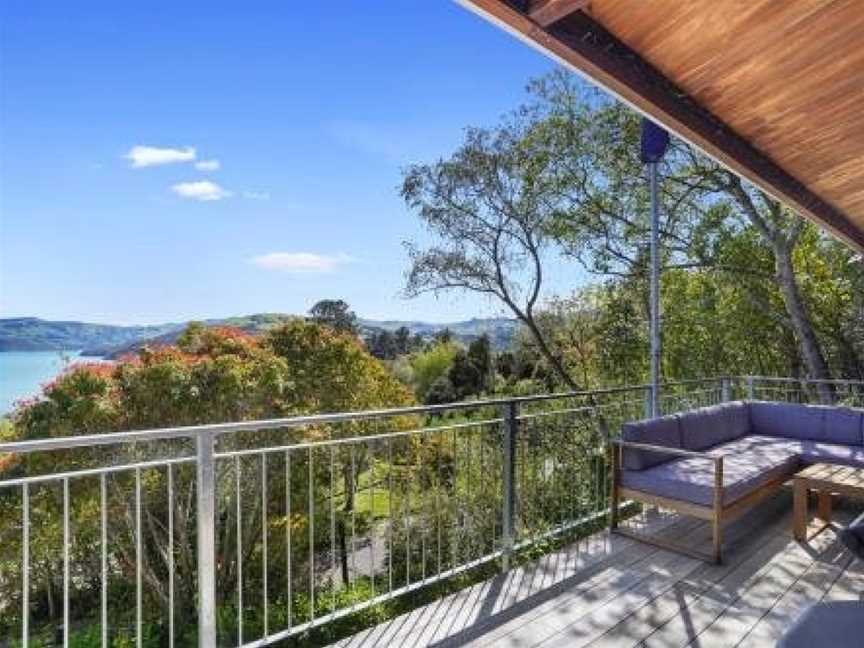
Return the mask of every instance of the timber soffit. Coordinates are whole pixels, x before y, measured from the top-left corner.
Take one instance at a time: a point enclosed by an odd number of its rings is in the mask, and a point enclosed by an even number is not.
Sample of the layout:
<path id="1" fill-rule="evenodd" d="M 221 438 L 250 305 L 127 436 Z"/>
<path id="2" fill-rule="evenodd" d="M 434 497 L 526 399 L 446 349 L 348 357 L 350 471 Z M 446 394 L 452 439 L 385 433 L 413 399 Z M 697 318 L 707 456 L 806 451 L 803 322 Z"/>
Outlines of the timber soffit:
<path id="1" fill-rule="evenodd" d="M 860 229 L 844 214 L 778 165 L 744 138 L 686 94 L 635 51 L 619 40 L 596 21 L 582 11 L 590 0 L 457 0 L 461 4 L 600 86 L 641 113 L 653 119 L 743 177 L 827 230 L 860 252 L 864 252 L 864 230 Z"/>

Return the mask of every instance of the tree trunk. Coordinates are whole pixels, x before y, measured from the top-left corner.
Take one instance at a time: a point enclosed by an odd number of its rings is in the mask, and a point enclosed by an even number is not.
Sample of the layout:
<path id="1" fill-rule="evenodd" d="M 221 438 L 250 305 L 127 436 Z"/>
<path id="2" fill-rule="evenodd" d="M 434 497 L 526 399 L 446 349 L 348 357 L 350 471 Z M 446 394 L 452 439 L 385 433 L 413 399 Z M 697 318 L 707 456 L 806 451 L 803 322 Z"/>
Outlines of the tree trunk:
<path id="1" fill-rule="evenodd" d="M 802 297 L 796 278 L 792 260 L 791 250 L 787 245 L 773 244 L 775 260 L 776 276 L 783 300 L 805 364 L 810 378 L 817 380 L 830 380 L 831 374 Z M 830 384 L 819 382 L 816 389 L 823 404 L 831 404 L 834 400 L 834 393 Z"/>

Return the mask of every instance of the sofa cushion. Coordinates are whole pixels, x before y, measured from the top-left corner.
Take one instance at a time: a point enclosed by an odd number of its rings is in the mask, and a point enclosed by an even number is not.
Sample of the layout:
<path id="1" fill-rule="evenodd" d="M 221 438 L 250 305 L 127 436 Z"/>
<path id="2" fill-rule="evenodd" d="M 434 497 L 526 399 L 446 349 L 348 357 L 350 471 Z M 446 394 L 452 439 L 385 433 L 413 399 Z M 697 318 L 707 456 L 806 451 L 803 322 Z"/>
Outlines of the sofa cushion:
<path id="1" fill-rule="evenodd" d="M 799 468 L 798 446 L 797 442 L 771 437 L 749 435 L 713 448 L 707 453 L 713 456 L 722 454 L 724 458 L 723 484 L 724 488 L 724 505 L 730 504 L 777 477 L 790 476 Z M 707 458 L 680 458 L 643 470 L 623 470 L 621 477 L 621 486 L 705 506 L 712 506 L 714 498 L 714 463 Z"/>
<path id="2" fill-rule="evenodd" d="M 857 445 L 834 444 L 815 441 L 802 441 L 801 446 L 801 458 L 804 463 L 809 464 L 821 462 L 864 468 L 864 447 Z"/>
<path id="3" fill-rule="evenodd" d="M 749 406 L 750 410 L 751 430 L 752 434 L 791 438 L 801 440 L 811 440 L 822 441 L 826 440 L 824 429 L 825 408 L 821 407 L 789 403 L 761 402 L 751 402 Z"/>
<path id="4" fill-rule="evenodd" d="M 681 449 L 681 438 L 679 422 L 677 415 L 672 415 L 659 418 L 624 424 L 621 437 L 626 441 L 677 448 Z M 629 449 L 625 449 L 623 455 L 623 462 L 625 469 L 634 470 L 643 470 L 673 459 L 674 455 L 663 453 Z"/>
<path id="5" fill-rule="evenodd" d="M 826 442 L 851 445 L 864 445 L 864 430 L 862 430 L 862 418 L 864 418 L 864 411 L 845 407 L 825 407 L 824 412 L 824 438 Z"/>
<path id="6" fill-rule="evenodd" d="M 682 443 L 683 447 L 688 450 L 699 451 L 739 438 L 749 432 L 750 424 L 748 407 L 744 402 L 736 401 L 716 405 L 695 410 L 679 415 L 680 420 Z"/>

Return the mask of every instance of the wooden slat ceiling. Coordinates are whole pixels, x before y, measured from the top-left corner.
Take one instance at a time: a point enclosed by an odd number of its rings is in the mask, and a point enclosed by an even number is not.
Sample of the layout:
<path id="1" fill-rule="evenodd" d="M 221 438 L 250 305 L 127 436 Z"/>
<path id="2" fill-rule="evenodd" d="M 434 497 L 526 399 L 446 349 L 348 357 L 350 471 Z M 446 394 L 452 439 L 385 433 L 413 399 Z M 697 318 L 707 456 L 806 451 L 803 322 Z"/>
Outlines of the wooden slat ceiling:
<path id="1" fill-rule="evenodd" d="M 858 249 L 864 252 L 864 0 L 591 0 L 460 0 L 461 2 L 586 76 Z"/>

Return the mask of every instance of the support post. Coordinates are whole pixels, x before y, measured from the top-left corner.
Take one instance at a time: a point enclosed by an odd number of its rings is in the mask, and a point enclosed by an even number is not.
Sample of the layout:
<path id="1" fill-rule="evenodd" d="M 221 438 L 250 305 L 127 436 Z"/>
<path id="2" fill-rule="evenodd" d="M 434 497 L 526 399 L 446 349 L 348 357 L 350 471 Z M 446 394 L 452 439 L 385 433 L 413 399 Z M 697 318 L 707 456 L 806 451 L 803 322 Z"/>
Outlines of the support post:
<path id="1" fill-rule="evenodd" d="M 657 417 L 661 415 L 659 390 L 660 388 L 660 369 L 661 351 L 660 328 L 660 295 L 659 291 L 660 275 L 658 177 L 658 163 L 655 161 L 648 164 L 650 184 L 651 208 L 650 274 L 650 366 L 652 391 L 651 398 L 651 409 L 652 417 Z"/>
<path id="2" fill-rule="evenodd" d="M 713 504 L 712 527 L 713 548 L 712 555 L 715 564 L 721 564 L 722 560 L 722 527 L 723 519 L 722 515 L 724 495 L 724 479 L 723 475 L 724 469 L 724 465 L 723 456 L 715 458 L 714 471 L 714 495 Z"/>
<path id="3" fill-rule="evenodd" d="M 503 420 L 503 440 L 502 485 L 503 489 L 502 524 L 502 545 L 503 554 L 502 565 L 504 572 L 510 569 L 510 558 L 513 550 L 514 540 L 515 494 L 515 469 L 516 439 L 518 432 L 518 402 L 510 401 L 503 406 L 502 416 Z"/>
<path id="4" fill-rule="evenodd" d="M 216 598 L 215 575 L 215 473 L 214 461 L 215 434 L 211 432 L 200 432 L 196 438 L 197 514 L 198 592 L 198 642 L 200 648 L 211 648 L 216 645 Z"/>

